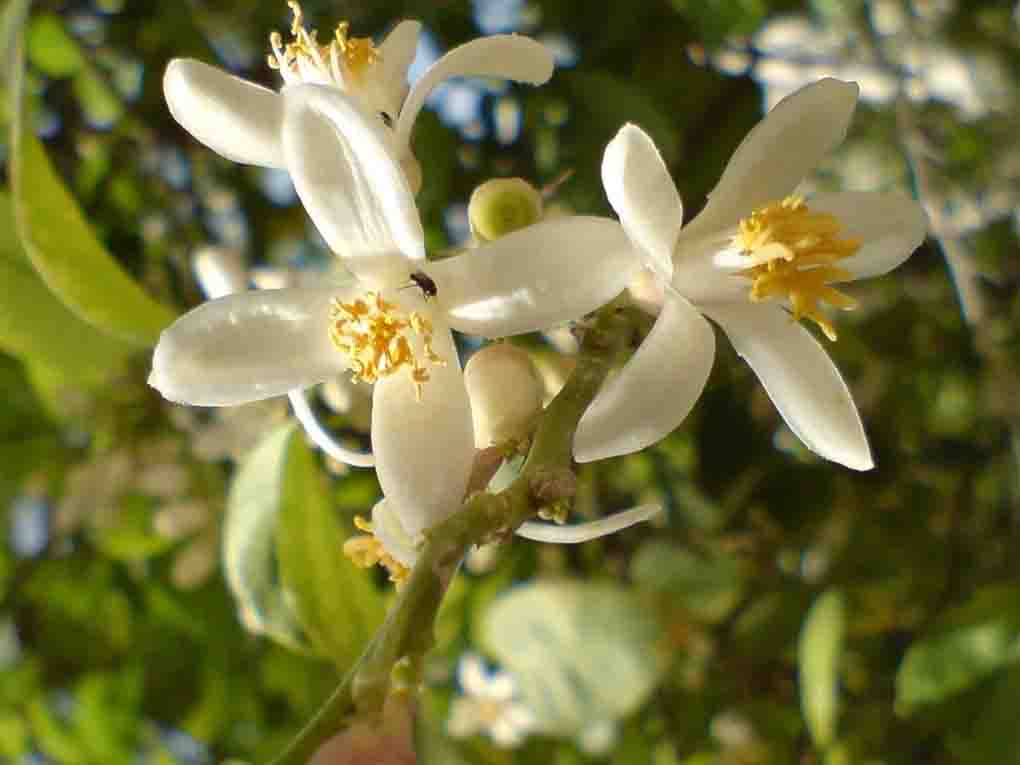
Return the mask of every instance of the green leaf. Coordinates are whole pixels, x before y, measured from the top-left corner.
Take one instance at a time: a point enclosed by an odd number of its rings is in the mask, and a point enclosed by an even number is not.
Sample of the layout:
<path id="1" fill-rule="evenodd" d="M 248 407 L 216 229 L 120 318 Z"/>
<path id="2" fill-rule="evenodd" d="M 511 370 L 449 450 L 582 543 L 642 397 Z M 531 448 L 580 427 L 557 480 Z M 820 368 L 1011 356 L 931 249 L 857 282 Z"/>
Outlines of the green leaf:
<path id="1" fill-rule="evenodd" d="M 712 623 L 721 621 L 737 606 L 743 596 L 745 585 L 741 564 L 737 558 L 721 552 L 701 556 L 666 541 L 654 540 L 641 547 L 632 562 L 631 573 L 634 581 L 641 586 L 670 593 L 683 607 L 700 619 Z"/>
<path id="2" fill-rule="evenodd" d="M 73 91 L 80 105 L 88 120 L 92 125 L 107 126 L 111 125 L 118 121 L 123 113 L 123 106 L 119 97 L 94 71 L 87 69 L 80 72 L 75 78 L 73 84 Z"/>
<path id="3" fill-rule="evenodd" d="M 381 622 L 384 614 L 384 596 L 372 583 L 372 572 L 358 568 L 344 555 L 342 547 L 349 536 L 333 508 L 325 478 L 302 434 L 296 433 L 290 438 L 283 467 L 282 500 L 276 536 L 276 547 L 285 595 L 292 598 L 300 620 L 312 644 L 320 653 L 331 658 L 341 673 L 352 665 Z"/>
<path id="4" fill-rule="evenodd" d="M 659 625 L 631 592 L 612 584 L 560 581 L 545 581 L 518 587 L 499 598 L 485 614 L 481 638 L 487 649 L 516 676 L 523 700 L 532 708 L 544 732 L 581 736 L 607 726 L 636 710 L 646 699 L 658 682 L 664 667 L 656 645 L 661 636 Z"/>
<path id="5" fill-rule="evenodd" d="M 27 35 L 27 51 L 30 62 L 46 75 L 56 78 L 70 77 L 81 69 L 83 62 L 82 54 L 76 41 L 69 36 L 60 18 L 54 14 L 48 13 L 34 18 L 28 26 Z"/>
<path id="6" fill-rule="evenodd" d="M 960 761 L 967 765 L 985 765 L 990 762 L 999 765 L 1020 765 L 1020 728 L 1017 724 L 1017 711 L 1020 707 L 1020 667 L 1014 667 L 999 676 L 976 718 L 974 728 L 964 745 L 954 747 L 959 753 Z"/>
<path id="7" fill-rule="evenodd" d="M 574 71 L 562 73 L 557 77 L 570 94 L 573 102 L 582 113 L 580 123 L 585 126 L 585 132 L 595 131 L 598 135 L 597 143 L 604 146 L 626 121 L 637 123 L 651 136 L 668 165 L 676 160 L 679 148 L 679 137 L 675 121 L 641 85 L 633 81 L 604 72 L 591 72 Z"/>
<path id="8" fill-rule="evenodd" d="M 225 579 L 237 602 L 239 615 L 246 628 L 255 633 L 262 634 L 295 650 L 304 650 L 304 640 L 297 616 L 289 602 L 284 599 L 275 556 L 275 538 L 282 496 L 283 466 L 288 446 L 294 433 L 294 426 L 289 424 L 279 427 L 267 436 L 240 464 L 230 488 L 223 525 L 223 565 Z"/>
<path id="9" fill-rule="evenodd" d="M 816 747 L 823 752 L 834 743 L 840 709 L 839 682 L 846 626 L 846 608 L 844 596 L 837 591 L 828 591 L 817 599 L 808 614 L 801 633 L 798 651 L 800 691 L 802 712 Z"/>
<path id="10" fill-rule="evenodd" d="M 99 331 L 81 320 L 52 294 L 29 264 L 19 245 L 0 233 L 0 282 L 6 286 L 0 301 L 0 348 L 26 362 L 52 370 L 65 379 L 73 379 L 79 384 L 95 383 L 105 379 L 120 365 L 131 350 L 131 346 Z M 10 216 L 10 200 L 5 194 L 0 193 L 0 227 Z"/>
<path id="11" fill-rule="evenodd" d="M 21 95 L 24 66 L 23 47 L 19 43 L 10 75 L 9 90 L 14 101 L 11 148 L 11 180 L 17 229 L 27 255 L 49 289 L 73 312 L 95 326 L 126 341 L 142 346 L 154 346 L 162 329 L 174 320 L 174 313 L 148 296 L 105 249 L 88 224 L 80 208 L 55 171 L 42 145 L 32 132 L 28 110 L 23 107 Z"/>
<path id="12" fill-rule="evenodd" d="M 896 693 L 897 703 L 905 713 L 919 705 L 936 703 L 971 687 L 1000 669 L 1020 660 L 1020 598 L 1015 597 L 1011 602 L 1003 603 L 1000 612 L 980 616 L 980 612 L 969 608 L 970 615 L 980 617 L 968 623 L 960 623 L 959 617 L 950 617 L 953 627 L 914 642 L 906 653 L 896 677 Z"/>

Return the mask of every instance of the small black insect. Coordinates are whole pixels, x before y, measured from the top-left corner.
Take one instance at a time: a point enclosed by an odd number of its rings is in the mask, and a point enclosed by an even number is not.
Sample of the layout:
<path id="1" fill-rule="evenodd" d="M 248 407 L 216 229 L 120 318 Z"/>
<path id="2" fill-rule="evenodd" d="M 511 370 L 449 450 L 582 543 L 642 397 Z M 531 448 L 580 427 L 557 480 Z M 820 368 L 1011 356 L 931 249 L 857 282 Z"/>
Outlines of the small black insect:
<path id="1" fill-rule="evenodd" d="M 410 279 L 422 292 L 426 299 L 434 298 L 438 293 L 438 289 L 434 280 L 425 273 L 421 271 L 415 271 L 410 274 Z"/>
<path id="2" fill-rule="evenodd" d="M 379 115 L 383 122 L 385 126 L 392 129 L 394 125 L 393 119 L 390 114 L 384 111 L 380 111 Z"/>

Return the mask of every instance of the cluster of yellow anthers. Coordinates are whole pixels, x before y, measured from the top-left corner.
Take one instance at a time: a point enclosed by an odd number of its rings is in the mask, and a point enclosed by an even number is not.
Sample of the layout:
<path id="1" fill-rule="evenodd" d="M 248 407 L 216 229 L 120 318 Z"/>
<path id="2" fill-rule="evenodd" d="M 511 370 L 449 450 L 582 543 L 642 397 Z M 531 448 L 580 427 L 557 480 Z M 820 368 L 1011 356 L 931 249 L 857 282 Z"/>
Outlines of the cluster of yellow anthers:
<path id="1" fill-rule="evenodd" d="M 800 196 L 790 196 L 779 202 L 770 203 L 754 211 L 750 217 L 741 220 L 735 242 L 753 264 L 740 274 L 753 280 L 749 297 L 754 302 L 785 296 L 790 300 L 795 320 L 806 318 L 816 323 L 830 340 L 836 341 L 837 335 L 831 322 L 819 309 L 819 301 L 844 310 L 855 309 L 858 301 L 829 285 L 853 278 L 850 273 L 833 264 L 857 252 L 861 245 L 860 239 L 840 238 L 841 225 L 833 215 L 811 211 Z"/>
<path id="2" fill-rule="evenodd" d="M 415 312 L 404 314 L 397 304 L 386 301 L 378 292 L 367 292 L 365 296 L 348 303 L 334 299 L 331 310 L 330 336 L 335 346 L 350 358 L 353 376 L 358 380 L 373 383 L 404 368 L 409 368 L 411 379 L 416 388 L 416 397 L 421 400 L 424 385 L 429 379 L 429 371 L 415 353 L 408 335 L 413 334 L 421 338 L 425 360 L 433 364 L 445 364 L 444 360 L 434 352 L 432 344 L 433 328 L 430 320 Z"/>
<path id="3" fill-rule="evenodd" d="M 365 533 L 354 537 L 346 541 L 343 547 L 344 554 L 357 566 L 361 568 L 370 568 L 379 564 L 388 570 L 390 581 L 401 583 L 406 579 L 409 573 L 409 568 L 387 553 L 383 545 L 374 535 L 373 523 L 358 515 L 354 520 L 356 528 Z"/>
<path id="4" fill-rule="evenodd" d="M 288 5 L 291 9 L 294 17 L 291 29 L 292 41 L 285 45 L 280 32 L 273 32 L 269 39 L 273 51 L 268 57 L 268 64 L 272 69 L 300 72 L 302 62 L 329 76 L 339 85 L 343 85 L 347 75 L 358 79 L 366 68 L 379 59 L 379 53 L 371 39 L 349 37 L 349 23 L 343 22 L 336 27 L 333 40 L 324 45 L 317 40 L 317 30 L 305 30 L 302 10 L 297 0 L 289 0 Z"/>

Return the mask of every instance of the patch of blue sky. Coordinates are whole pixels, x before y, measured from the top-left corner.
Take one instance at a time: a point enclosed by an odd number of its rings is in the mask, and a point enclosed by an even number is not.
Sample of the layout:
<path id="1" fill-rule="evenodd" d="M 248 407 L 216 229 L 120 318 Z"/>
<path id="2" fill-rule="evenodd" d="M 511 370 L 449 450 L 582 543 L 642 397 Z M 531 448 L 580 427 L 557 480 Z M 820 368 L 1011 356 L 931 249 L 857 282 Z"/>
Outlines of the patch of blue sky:
<path id="1" fill-rule="evenodd" d="M 50 512 L 48 504 L 41 498 L 22 495 L 13 501 L 10 514 L 10 546 L 15 555 L 22 558 L 33 558 L 42 554 L 48 544 L 50 532 L 49 527 Z"/>
<path id="2" fill-rule="evenodd" d="M 529 21 L 527 3 L 523 0 L 472 0 L 475 23 L 481 32 L 487 35 L 491 34 L 508 33 L 524 31 Z"/>

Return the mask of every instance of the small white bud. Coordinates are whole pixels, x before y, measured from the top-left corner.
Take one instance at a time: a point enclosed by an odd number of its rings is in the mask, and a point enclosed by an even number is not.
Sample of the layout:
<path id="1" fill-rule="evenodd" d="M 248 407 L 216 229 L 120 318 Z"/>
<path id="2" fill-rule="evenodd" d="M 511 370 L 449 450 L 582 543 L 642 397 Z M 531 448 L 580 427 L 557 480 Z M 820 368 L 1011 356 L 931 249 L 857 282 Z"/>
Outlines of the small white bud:
<path id="1" fill-rule="evenodd" d="M 540 221 L 543 216 L 543 205 L 541 192 L 524 180 L 519 178 L 489 180 L 476 188 L 470 199 L 468 213 L 470 228 L 476 240 L 481 243 L 488 242 Z"/>
<path id="2" fill-rule="evenodd" d="M 470 399 L 473 417 L 476 448 L 485 448 L 514 438 L 523 437 L 542 408 L 544 387 L 527 352 L 511 344 L 500 343 L 487 346 L 473 355 L 464 369 L 465 382 Z"/>
<path id="3" fill-rule="evenodd" d="M 219 247 L 208 246 L 198 249 L 193 258 L 193 271 L 203 291 L 210 300 L 246 290 L 248 286 L 248 278 L 241 254 L 234 250 Z"/>
<path id="4" fill-rule="evenodd" d="M 373 389 L 371 385 L 354 381 L 350 376 L 345 374 L 324 384 L 320 389 L 320 395 L 324 403 L 335 413 L 345 415 L 351 427 L 358 431 L 367 433 L 370 429 Z"/>

